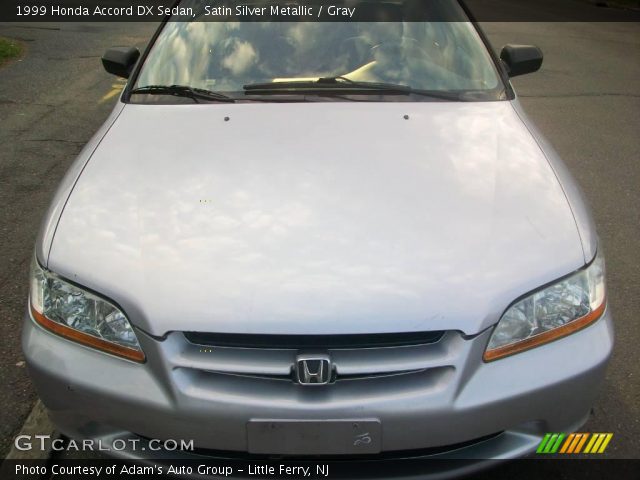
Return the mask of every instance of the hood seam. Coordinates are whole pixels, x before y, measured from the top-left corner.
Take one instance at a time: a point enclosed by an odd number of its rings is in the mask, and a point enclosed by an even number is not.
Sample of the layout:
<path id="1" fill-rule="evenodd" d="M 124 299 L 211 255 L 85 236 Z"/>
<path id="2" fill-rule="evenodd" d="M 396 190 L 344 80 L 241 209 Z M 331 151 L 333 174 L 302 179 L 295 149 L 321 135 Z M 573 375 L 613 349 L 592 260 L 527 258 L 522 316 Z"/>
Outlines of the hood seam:
<path id="1" fill-rule="evenodd" d="M 59 225 L 69 200 L 78 182 L 94 155 L 96 151 L 99 147 L 124 110 L 127 104 L 123 104 L 121 108 L 107 129 L 88 156 L 84 164 L 78 173 L 70 188 L 56 221 L 48 248 L 46 254 L 46 259 L 45 268 L 49 268 L 50 258 L 51 253 Z"/>
<path id="2" fill-rule="evenodd" d="M 527 130 L 535 142 L 546 161 L 562 191 L 574 221 L 574 225 L 577 233 L 585 264 L 590 260 L 587 258 L 585 249 L 584 240 L 580 231 L 573 207 L 566 192 L 565 188 L 560 179 L 555 169 L 549 159 L 538 138 L 523 119 L 517 108 L 513 105 L 513 101 L 510 101 L 510 106 L 522 124 Z"/>

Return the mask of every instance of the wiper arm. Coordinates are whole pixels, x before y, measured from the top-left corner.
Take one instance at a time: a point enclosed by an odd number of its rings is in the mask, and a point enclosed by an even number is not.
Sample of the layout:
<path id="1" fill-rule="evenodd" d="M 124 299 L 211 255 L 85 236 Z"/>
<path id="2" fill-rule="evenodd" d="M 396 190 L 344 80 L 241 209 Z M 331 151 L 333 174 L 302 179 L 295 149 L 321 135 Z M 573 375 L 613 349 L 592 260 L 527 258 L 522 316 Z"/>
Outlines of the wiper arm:
<path id="1" fill-rule="evenodd" d="M 456 92 L 416 89 L 407 85 L 372 82 L 355 81 L 343 76 L 337 76 L 333 77 L 318 78 L 319 83 L 339 84 L 340 81 L 358 88 L 377 90 L 390 90 L 404 92 L 408 94 L 412 94 L 448 100 L 460 100 L 460 94 Z"/>
<path id="2" fill-rule="evenodd" d="M 251 94 L 258 93 L 262 94 L 269 93 L 282 93 L 295 91 L 318 92 L 325 92 L 338 90 L 351 93 L 368 93 L 373 91 L 381 93 L 392 94 L 417 95 L 448 100 L 461 100 L 459 92 L 436 91 L 415 89 L 407 85 L 376 82 L 355 81 L 342 76 L 336 76 L 334 77 L 323 77 L 311 81 L 305 80 L 297 81 L 275 82 L 260 83 L 244 85 L 245 94 Z"/>
<path id="3" fill-rule="evenodd" d="M 194 100 L 194 102 L 199 103 L 199 99 L 232 103 L 236 101 L 235 99 L 221 93 L 199 88 L 182 85 L 149 85 L 147 86 L 139 87 L 134 89 L 129 93 L 134 94 L 145 94 L 166 95 L 170 95 L 190 98 Z"/>

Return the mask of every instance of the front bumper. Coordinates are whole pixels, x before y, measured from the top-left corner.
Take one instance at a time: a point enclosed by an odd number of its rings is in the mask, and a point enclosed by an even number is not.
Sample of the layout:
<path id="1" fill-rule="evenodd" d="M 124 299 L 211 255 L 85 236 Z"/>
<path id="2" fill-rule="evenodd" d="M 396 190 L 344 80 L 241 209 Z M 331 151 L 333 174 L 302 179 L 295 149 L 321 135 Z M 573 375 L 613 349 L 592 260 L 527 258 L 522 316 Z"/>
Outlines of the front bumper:
<path id="1" fill-rule="evenodd" d="M 215 452 L 250 453 L 246 424 L 255 419 L 305 420 L 378 419 L 381 423 L 381 455 L 395 452 L 402 456 L 426 455 L 431 458 L 502 459 L 516 458 L 534 451 L 545 432 L 574 432 L 586 421 L 613 346 L 613 329 L 609 310 L 593 325 L 560 340 L 489 364 L 480 361 L 490 330 L 468 339 L 456 332 L 448 332 L 438 344 L 418 353 L 426 368 L 407 375 L 370 378 L 314 388 L 297 385 L 289 381 L 219 374 L 208 364 L 210 357 L 196 355 L 181 333 L 171 333 L 163 342 L 137 332 L 148 361 L 144 365 L 116 358 L 69 341 L 40 328 L 27 313 L 23 333 L 23 349 L 33 381 L 56 427 L 69 438 L 98 440 L 108 446 L 117 438 L 191 439 L 199 453 L 223 458 Z M 186 452 L 152 452 L 148 450 L 112 450 L 109 454 L 125 458 L 190 457 Z"/>

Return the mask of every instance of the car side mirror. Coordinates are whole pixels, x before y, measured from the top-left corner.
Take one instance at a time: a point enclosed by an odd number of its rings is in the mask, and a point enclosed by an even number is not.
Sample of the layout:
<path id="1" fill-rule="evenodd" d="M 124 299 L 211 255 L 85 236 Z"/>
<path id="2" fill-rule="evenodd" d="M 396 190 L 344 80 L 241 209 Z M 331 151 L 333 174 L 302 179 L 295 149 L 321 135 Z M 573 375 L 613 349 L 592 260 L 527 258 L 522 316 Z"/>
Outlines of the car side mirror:
<path id="1" fill-rule="evenodd" d="M 520 75 L 534 72 L 540 69 L 543 59 L 543 53 L 538 47 L 531 45 L 513 45 L 509 44 L 504 46 L 501 52 L 500 57 L 503 62 L 506 66 L 510 77 L 514 77 Z"/>
<path id="2" fill-rule="evenodd" d="M 138 49 L 134 47 L 115 47 L 108 49 L 102 57 L 102 64 L 107 72 L 123 78 L 128 78 L 132 71 L 140 55 L 140 53 Z"/>

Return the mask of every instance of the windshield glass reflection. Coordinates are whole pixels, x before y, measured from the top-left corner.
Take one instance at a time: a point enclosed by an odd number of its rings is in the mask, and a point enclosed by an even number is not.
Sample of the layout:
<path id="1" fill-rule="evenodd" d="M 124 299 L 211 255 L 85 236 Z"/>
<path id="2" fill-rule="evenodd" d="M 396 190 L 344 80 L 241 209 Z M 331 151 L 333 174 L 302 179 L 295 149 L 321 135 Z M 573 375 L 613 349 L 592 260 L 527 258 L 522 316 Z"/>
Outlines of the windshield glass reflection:
<path id="1" fill-rule="evenodd" d="M 435 91 L 473 92 L 480 100 L 485 92 L 487 99 L 494 99 L 501 86 L 491 59 L 472 25 L 464 22 L 341 22 L 329 23 L 307 22 L 168 22 L 156 41 L 138 77 L 135 87 L 154 85 L 182 85 L 222 92 L 241 92 L 246 84 L 292 81 L 314 81 L 322 77 L 341 76 L 353 81 L 401 84 L 417 89 Z"/>

